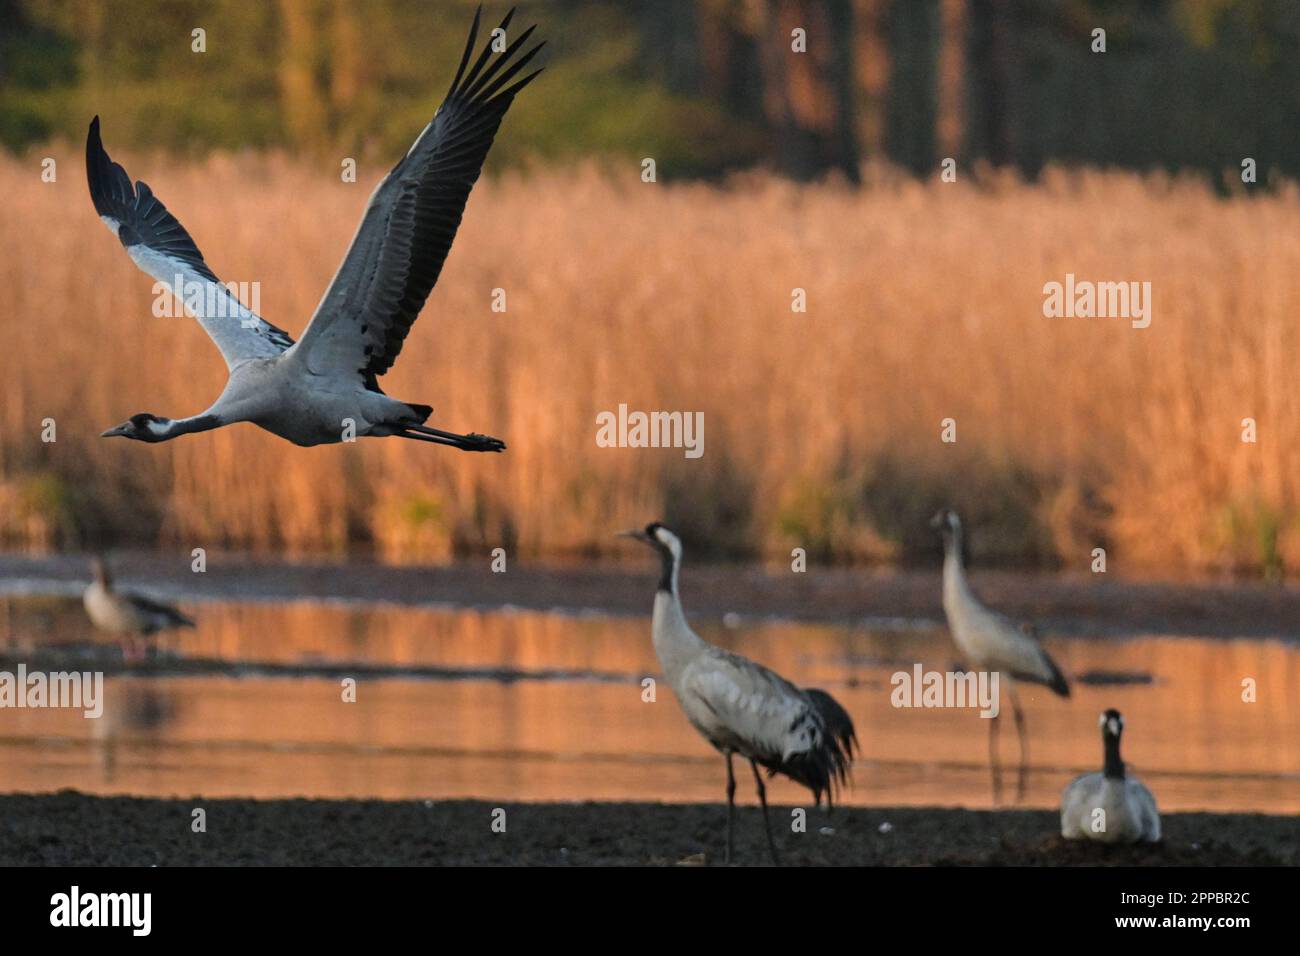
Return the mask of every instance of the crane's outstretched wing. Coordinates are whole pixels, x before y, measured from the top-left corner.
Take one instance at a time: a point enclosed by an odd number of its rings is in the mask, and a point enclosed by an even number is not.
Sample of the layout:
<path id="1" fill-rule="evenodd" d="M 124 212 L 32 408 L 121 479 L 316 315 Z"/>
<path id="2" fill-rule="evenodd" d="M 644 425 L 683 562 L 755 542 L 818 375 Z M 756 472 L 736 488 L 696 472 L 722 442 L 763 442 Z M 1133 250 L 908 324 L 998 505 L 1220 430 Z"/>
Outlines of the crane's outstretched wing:
<path id="1" fill-rule="evenodd" d="M 465 204 L 503 118 L 517 92 L 541 71 L 537 70 L 511 83 L 544 44 L 515 57 L 535 28 L 525 30 L 493 59 L 491 40 L 467 72 L 479 25 L 480 10 L 476 15 L 458 71 L 444 102 L 409 150 L 374 191 L 348 251 L 295 351 L 313 374 L 356 376 L 368 388 L 379 390 L 375 380 L 392 366 L 410 329 L 437 280 L 461 220 Z M 513 15 L 513 9 L 501 24 L 502 37 Z"/>
<path id="2" fill-rule="evenodd" d="M 291 336 L 247 310 L 209 268 L 189 234 L 142 180 L 133 185 L 122 166 L 112 161 L 102 145 L 99 119 L 97 115 L 90 124 L 86 147 L 86 164 L 89 188 L 94 207 L 140 269 L 158 281 L 177 288 L 188 311 L 194 314 L 221 352 L 229 369 L 247 359 L 279 355 L 294 344 Z"/>

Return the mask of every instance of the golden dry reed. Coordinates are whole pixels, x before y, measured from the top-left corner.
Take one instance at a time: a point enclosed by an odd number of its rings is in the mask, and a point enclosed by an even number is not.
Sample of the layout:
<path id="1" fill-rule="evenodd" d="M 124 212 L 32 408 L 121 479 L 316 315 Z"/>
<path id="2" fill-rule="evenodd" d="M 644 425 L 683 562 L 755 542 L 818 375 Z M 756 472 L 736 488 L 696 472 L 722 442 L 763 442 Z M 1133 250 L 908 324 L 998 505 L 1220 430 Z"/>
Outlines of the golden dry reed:
<path id="1" fill-rule="evenodd" d="M 218 353 L 191 318 L 154 318 L 152 288 L 93 214 L 78 151 L 59 148 L 58 182 L 41 182 L 39 156 L 1 159 L 0 277 L 6 328 L 0 461 L 0 528 L 9 546 L 76 547 L 118 541 L 327 554 L 371 547 L 389 559 L 429 559 L 505 546 L 515 555 L 592 554 L 613 549 L 611 531 L 661 516 L 719 551 L 779 556 L 800 545 L 821 560 L 898 560 L 934 547 L 925 519 L 943 503 L 966 511 L 977 553 L 1088 569 L 1094 547 L 1106 547 L 1108 570 L 1244 568 L 1273 574 L 1300 561 L 1300 379 L 1300 202 L 1292 186 L 1267 196 L 1219 198 L 1198 181 L 1118 173 L 1049 171 L 1036 185 L 994 175 L 976 183 L 919 182 L 877 171 L 862 191 L 749 176 L 719 186 L 642 184 L 637 165 L 621 171 L 539 169 L 478 183 L 442 277 L 384 387 L 393 396 L 434 405 L 436 426 L 499 435 L 510 445 L 504 456 L 468 454 L 390 438 L 302 450 L 246 424 L 155 446 L 97 436 L 137 410 L 177 417 L 201 411 L 219 392 L 226 373 Z M 269 157 L 215 157 L 201 164 L 125 156 L 189 229 L 223 280 L 260 283 L 262 314 L 298 336 L 342 255 L 377 175 L 344 184 L 335 169 Z M 705 456 L 688 461 L 680 449 L 598 448 L 595 416 L 623 404 L 632 409 L 704 412 Z M 1045 318 L 1043 285 L 1070 274 L 1091 281 L 1150 281 L 1152 325 L 1136 330 L 1123 318 Z M 955 419 L 957 442 L 941 443 L 941 420 Z M 791 311 L 794 289 L 806 289 L 807 313 Z M 1256 420 L 1257 442 L 1242 442 L 1244 418 Z M 58 441 L 41 442 L 43 420 L 54 419 Z M 492 312 L 493 289 L 504 289 L 507 312 Z"/>

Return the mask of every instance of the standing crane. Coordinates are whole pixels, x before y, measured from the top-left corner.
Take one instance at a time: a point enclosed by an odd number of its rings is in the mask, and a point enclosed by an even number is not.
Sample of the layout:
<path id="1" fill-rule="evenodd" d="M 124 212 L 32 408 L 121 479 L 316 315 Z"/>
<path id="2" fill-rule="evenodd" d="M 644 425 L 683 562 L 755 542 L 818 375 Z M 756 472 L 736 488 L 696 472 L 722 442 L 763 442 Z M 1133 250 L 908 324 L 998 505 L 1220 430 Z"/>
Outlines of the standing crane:
<path id="1" fill-rule="evenodd" d="M 1061 807 L 1061 833 L 1065 839 L 1087 839 L 1109 843 L 1159 842 L 1161 836 L 1160 821 L 1154 798 L 1149 789 L 1134 777 L 1127 776 L 1125 765 L 1120 755 L 1120 742 L 1124 724 L 1121 714 L 1116 709 L 1107 709 L 1100 717 L 1104 756 L 1103 771 L 1083 775 L 1072 781 L 1063 792 Z"/>
<path id="2" fill-rule="evenodd" d="M 477 434 L 463 435 L 426 426 L 431 406 L 395 400 L 383 393 L 376 380 L 391 368 L 441 272 L 468 199 L 498 129 L 516 94 L 541 71 L 514 79 L 541 49 L 542 43 L 516 56 L 535 28 L 528 28 L 493 58 L 496 36 L 506 36 L 513 9 L 471 66 L 470 60 L 479 28 L 481 9 L 475 16 L 462 59 L 447 96 L 428 125 L 372 194 L 354 239 L 299 342 L 244 307 L 210 269 L 188 232 L 143 182 L 133 183 L 123 168 L 112 161 L 102 145 L 98 115 L 90 125 L 86 147 L 88 184 L 95 209 L 140 269 L 164 284 L 182 280 L 187 302 L 224 357 L 230 374 L 222 394 L 204 413 L 176 420 L 142 412 L 102 434 L 157 443 L 239 422 L 250 422 L 300 446 L 337 443 L 352 435 L 414 439 L 477 452 L 501 452 L 506 446 L 498 439 Z"/>
<path id="3" fill-rule="evenodd" d="M 944 509 L 935 515 L 930 524 L 941 532 L 944 548 L 942 602 L 949 628 L 955 643 L 970 665 L 979 670 L 998 671 L 1010 697 L 1018 736 L 1020 755 L 1017 794 L 1022 800 L 1025 792 L 1028 755 L 1025 722 L 1016 691 L 1016 681 L 1042 684 L 1061 697 L 1068 697 L 1070 692 L 1067 680 L 1039 642 L 1031 625 L 1019 625 L 983 604 L 975 595 L 967 580 L 962 554 L 962 524 L 955 511 Z M 1001 783 L 997 752 L 998 716 L 989 719 L 989 747 L 994 803 L 1000 800 Z"/>
<path id="4" fill-rule="evenodd" d="M 685 715 L 693 727 L 724 756 L 727 772 L 727 811 L 726 862 L 731 863 L 733 850 L 735 780 L 732 759 L 737 753 L 750 762 L 762 808 L 768 846 L 774 865 L 780 863 L 771 827 L 760 765 L 772 776 L 780 772 L 811 790 L 818 806 L 824 793 L 830 810 L 835 789 L 846 782 L 857 739 L 851 717 L 827 692 L 800 688 L 761 665 L 703 641 L 688 625 L 678 593 L 678 576 L 683 550 L 678 536 L 658 522 L 641 529 L 619 533 L 649 545 L 661 558 L 661 574 L 653 605 L 652 638 L 656 655 Z"/>

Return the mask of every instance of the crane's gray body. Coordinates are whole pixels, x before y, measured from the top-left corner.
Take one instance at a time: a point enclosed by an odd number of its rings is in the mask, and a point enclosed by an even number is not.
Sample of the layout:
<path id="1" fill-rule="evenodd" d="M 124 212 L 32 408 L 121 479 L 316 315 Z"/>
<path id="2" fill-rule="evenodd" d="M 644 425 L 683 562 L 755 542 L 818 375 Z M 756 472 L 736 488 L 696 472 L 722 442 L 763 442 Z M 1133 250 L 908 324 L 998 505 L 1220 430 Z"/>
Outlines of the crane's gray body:
<path id="1" fill-rule="evenodd" d="M 247 421 L 303 447 L 340 442 L 350 437 L 385 436 L 404 425 L 423 423 L 424 417 L 407 404 L 343 379 L 308 373 L 293 348 L 279 357 L 250 359 L 235 366 L 220 397 L 203 415 L 217 416 L 223 424 Z"/>
<path id="2" fill-rule="evenodd" d="M 719 751 L 732 751 L 765 764 L 781 763 L 822 745 L 823 731 L 805 692 L 761 665 L 703 641 L 688 625 L 676 596 L 660 590 L 655 597 L 652 624 L 652 643 L 665 675 L 691 725 Z"/>
<path id="3" fill-rule="evenodd" d="M 960 521 L 953 511 L 942 513 L 945 554 L 943 566 L 942 604 L 953 640 L 967 661 L 976 669 L 1000 672 L 1004 680 L 1017 679 L 1046 685 L 1059 694 L 1068 695 L 1068 685 L 1055 663 L 1034 636 L 1032 629 L 1020 626 L 1005 616 L 987 607 L 974 593 L 967 578 L 962 556 L 962 530 Z"/>

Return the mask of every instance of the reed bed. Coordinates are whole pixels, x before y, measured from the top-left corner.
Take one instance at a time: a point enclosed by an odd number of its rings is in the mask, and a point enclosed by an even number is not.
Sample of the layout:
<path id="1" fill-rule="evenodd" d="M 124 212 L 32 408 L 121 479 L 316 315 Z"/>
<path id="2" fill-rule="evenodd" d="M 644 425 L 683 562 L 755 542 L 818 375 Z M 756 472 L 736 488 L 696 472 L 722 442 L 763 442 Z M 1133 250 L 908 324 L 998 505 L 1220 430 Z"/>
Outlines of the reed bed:
<path id="1" fill-rule="evenodd" d="M 45 150 L 60 160 L 58 182 L 42 183 L 38 156 L 1 158 L 0 281 L 7 313 L 0 463 L 0 531 L 7 545 L 44 549 L 132 542 L 309 554 L 371 549 L 391 559 L 431 560 L 503 546 L 521 557 L 610 551 L 612 530 L 662 516 L 719 553 L 778 556 L 802 546 L 818 561 L 902 561 L 933 548 L 928 514 L 950 502 L 968 514 L 974 550 L 987 558 L 1089 567 L 1093 547 L 1106 547 L 1109 570 L 1234 568 L 1276 574 L 1300 562 L 1300 416 L 1294 396 L 1300 328 L 1300 200 L 1291 186 L 1264 196 L 1218 197 L 1199 180 L 1109 172 L 1051 170 L 1034 185 L 999 175 L 955 183 L 919 182 L 876 169 L 858 192 L 834 183 L 802 186 L 755 174 L 720 185 L 640 183 L 638 170 L 538 168 L 479 182 L 440 282 L 383 387 L 394 396 L 435 405 L 434 424 L 504 437 L 505 455 L 469 455 L 391 439 L 302 450 L 246 424 L 155 446 L 97 437 L 136 410 L 181 417 L 204 409 L 224 384 L 224 363 L 192 319 L 153 317 L 153 290 L 94 217 L 76 150 Z M 260 283 L 262 314 L 297 336 L 344 252 L 376 176 L 343 184 L 335 169 L 273 156 L 214 157 L 200 164 L 130 154 L 122 158 L 178 215 L 223 280 Z M 1120 318 L 1044 318 L 1043 285 L 1069 274 L 1094 281 L 1151 281 L 1153 322 L 1143 330 Z M 598 448 L 595 417 L 619 407 L 705 413 L 705 455 L 689 461 L 680 449 Z M 793 289 L 806 289 L 807 313 L 791 311 Z M 1258 441 L 1242 442 L 1242 419 L 1257 421 Z M 939 440 L 945 418 L 956 420 L 957 442 Z M 493 289 L 505 290 L 507 312 L 492 312 Z M 58 441 L 42 442 L 43 420 L 54 419 Z"/>

